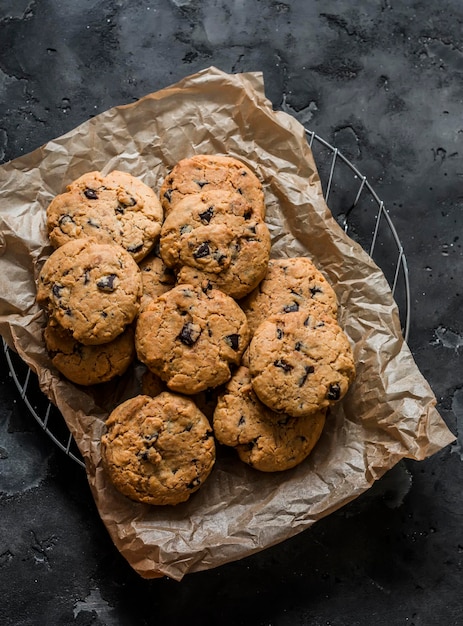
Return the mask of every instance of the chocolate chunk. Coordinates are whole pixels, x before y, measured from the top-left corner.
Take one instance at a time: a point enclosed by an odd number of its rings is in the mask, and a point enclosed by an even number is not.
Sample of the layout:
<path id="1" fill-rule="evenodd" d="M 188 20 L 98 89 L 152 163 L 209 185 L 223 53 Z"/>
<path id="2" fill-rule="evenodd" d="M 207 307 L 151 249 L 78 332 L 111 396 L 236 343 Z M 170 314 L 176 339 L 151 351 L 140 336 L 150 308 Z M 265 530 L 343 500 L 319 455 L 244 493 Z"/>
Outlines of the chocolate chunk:
<path id="1" fill-rule="evenodd" d="M 245 220 L 249 220 L 252 216 L 252 212 L 253 211 L 249 210 L 245 212 L 243 216 Z"/>
<path id="2" fill-rule="evenodd" d="M 196 325 L 188 321 L 182 328 L 180 333 L 177 338 L 183 343 L 188 346 L 193 346 L 199 338 L 201 334 L 201 329 Z"/>
<path id="3" fill-rule="evenodd" d="M 143 248 L 143 243 L 139 243 L 141 244 L 132 245 L 127 247 L 127 251 L 131 253 L 135 253 L 139 251 Z"/>
<path id="4" fill-rule="evenodd" d="M 334 383 L 329 386 L 329 389 L 326 396 L 326 398 L 329 400 L 335 401 L 339 400 L 341 392 L 340 386 L 339 383 Z"/>
<path id="5" fill-rule="evenodd" d="M 299 310 L 299 305 L 297 302 L 293 302 L 293 303 L 286 305 L 283 308 L 283 312 L 286 313 L 295 312 Z"/>
<path id="6" fill-rule="evenodd" d="M 288 363 L 282 359 L 278 359 L 273 362 L 274 366 L 283 369 L 284 372 L 287 373 L 293 370 L 293 366 Z"/>
<path id="7" fill-rule="evenodd" d="M 75 223 L 73 219 L 70 215 L 66 214 L 62 216 L 61 216 L 59 220 L 59 225 L 62 230 L 63 225 L 64 227 L 70 224 L 75 224 Z"/>
<path id="8" fill-rule="evenodd" d="M 214 212 L 214 210 L 213 206 L 211 206 L 207 208 L 207 210 L 199 214 L 199 217 L 203 222 L 208 224 L 211 220 L 213 216 Z"/>
<path id="9" fill-rule="evenodd" d="M 226 343 L 235 351 L 239 349 L 239 335 L 237 334 L 231 334 L 225 337 L 225 339 Z"/>
<path id="10" fill-rule="evenodd" d="M 98 280 L 96 284 L 101 291 L 109 293 L 114 291 L 116 287 L 115 286 L 115 279 L 118 277 L 114 274 L 109 274 L 105 276 Z"/>
<path id="11" fill-rule="evenodd" d="M 210 255 L 210 250 L 208 242 L 203 242 L 193 253 L 193 257 L 196 259 L 203 258 Z"/>
<path id="12" fill-rule="evenodd" d="M 93 199 L 98 199 L 98 196 L 96 191 L 92 189 L 88 188 L 87 187 L 84 191 L 84 195 L 89 199 L 95 200 Z"/>
<path id="13" fill-rule="evenodd" d="M 218 251 L 216 251 L 213 256 L 214 256 L 214 258 L 218 263 L 220 265 L 224 265 L 225 262 L 227 258 L 226 255 L 223 254 Z"/>
<path id="14" fill-rule="evenodd" d="M 55 297 L 59 299 L 60 297 L 61 299 L 61 292 L 63 288 L 63 286 L 56 283 L 54 283 L 52 288 L 52 292 Z"/>
<path id="15" fill-rule="evenodd" d="M 305 366 L 304 368 L 305 372 L 303 376 L 301 378 L 298 385 L 300 387 L 302 387 L 305 383 L 308 377 L 308 375 L 314 373 L 314 367 L 312 366 Z"/>

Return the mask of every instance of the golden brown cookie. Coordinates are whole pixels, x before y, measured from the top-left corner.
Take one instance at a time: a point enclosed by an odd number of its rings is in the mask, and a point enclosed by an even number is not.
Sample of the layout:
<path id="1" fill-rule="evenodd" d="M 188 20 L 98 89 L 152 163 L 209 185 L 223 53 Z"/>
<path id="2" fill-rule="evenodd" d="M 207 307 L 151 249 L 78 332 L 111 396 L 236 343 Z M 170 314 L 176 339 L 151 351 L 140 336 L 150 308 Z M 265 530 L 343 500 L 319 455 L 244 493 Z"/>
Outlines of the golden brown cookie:
<path id="1" fill-rule="evenodd" d="M 127 173 L 116 170 L 105 176 L 96 171 L 85 174 L 67 186 L 67 191 L 55 197 L 47 208 L 47 224 L 50 241 L 54 247 L 58 247 L 71 240 L 84 237 L 90 237 L 102 243 L 117 243 L 130 253 L 138 262 L 151 250 L 159 235 L 163 218 L 163 212 L 159 199 L 153 190 L 137 178 Z"/>
<path id="2" fill-rule="evenodd" d="M 204 290 L 212 288 L 218 289 L 237 300 L 241 299 L 255 289 L 266 273 L 269 261 L 271 244 L 270 234 L 264 222 L 255 222 L 250 237 L 249 232 L 238 238 L 232 246 L 230 252 L 230 262 L 228 266 L 218 273 L 185 265 L 177 271 L 177 282 L 198 285 Z"/>
<path id="3" fill-rule="evenodd" d="M 141 274 L 138 266 L 130 254 L 119 245 L 97 243 L 90 239 L 79 239 L 67 243 L 55 250 L 45 262 L 39 274 L 37 288 L 37 300 L 40 305 L 46 308 L 51 317 L 63 327 L 71 332 L 74 339 L 86 345 L 95 345 L 111 342 L 133 321 L 139 310 L 142 287 Z"/>
<path id="4" fill-rule="evenodd" d="M 156 245 L 153 251 L 138 264 L 141 270 L 142 284 L 143 289 L 140 310 L 145 308 L 147 304 L 173 287 L 176 283 L 176 276 L 173 270 L 165 265 L 159 254 Z"/>
<path id="5" fill-rule="evenodd" d="M 256 289 L 243 299 L 240 303 L 247 316 L 251 333 L 253 334 L 260 323 L 273 314 L 294 312 L 302 308 L 311 308 L 313 304 L 319 310 L 330 314 L 336 320 L 338 306 L 335 292 L 327 280 L 308 257 L 293 257 L 282 259 L 273 259 L 269 261 L 267 273 Z"/>
<path id="6" fill-rule="evenodd" d="M 212 289 L 206 293 L 199 289 L 187 284 L 181 284 L 160 296 L 143 310 L 138 317 L 136 328 L 136 348 L 138 357 L 146 366 L 163 380 L 171 390 L 187 394 L 195 394 L 206 389 L 216 387 L 228 380 L 231 375 L 230 367 L 239 364 L 241 356 L 249 341 L 249 333 L 246 318 L 243 312 L 234 300 L 220 291 Z"/>
<path id="7" fill-rule="evenodd" d="M 109 381 L 125 372 L 135 357 L 134 330 L 131 326 L 112 341 L 103 345 L 85 345 L 78 342 L 73 338 L 70 332 L 64 329 L 50 319 L 44 332 L 45 343 L 56 369 L 68 379 L 76 384 L 86 386 L 93 385 Z"/>
<path id="8" fill-rule="evenodd" d="M 253 389 L 248 368 L 241 366 L 227 384 L 225 390 L 219 397 L 213 420 L 213 427 L 216 438 L 220 443 L 235 448 L 241 460 L 257 470 L 271 472 L 287 470 L 301 463 L 310 453 L 319 439 L 325 423 L 326 409 L 322 409 L 304 417 L 292 417 L 288 415 L 274 412 L 259 400 Z"/>
<path id="9" fill-rule="evenodd" d="M 154 505 L 174 505 L 185 501 L 200 488 L 210 474 L 215 462 L 215 444 L 211 427 L 208 421 L 191 399 L 169 392 L 164 392 L 154 398 L 142 395 L 129 399 L 115 408 L 106 421 L 107 432 L 101 437 L 101 451 L 103 466 L 115 487 L 124 495 L 136 501 Z"/>
<path id="10" fill-rule="evenodd" d="M 254 172 L 243 163 L 234 157 L 218 155 L 194 155 L 178 162 L 166 177 L 160 189 L 160 195 L 162 206 L 166 215 L 174 208 L 181 199 L 190 194 L 194 194 L 204 190 L 218 189 L 237 192 L 243 196 L 247 202 L 262 219 L 265 217 L 265 205 L 262 184 Z"/>
<path id="11" fill-rule="evenodd" d="M 259 282 L 266 272 L 270 255 L 271 240 L 267 225 L 259 218 L 254 218 L 246 203 L 238 193 L 215 190 L 187 196 L 177 204 L 175 209 L 166 219 L 162 228 L 160 240 L 160 253 L 166 265 L 179 271 L 179 282 L 188 283 L 194 280 L 220 289 L 232 297 L 237 299 L 250 292 Z"/>
<path id="12" fill-rule="evenodd" d="M 307 415 L 334 404 L 343 398 L 355 376 L 355 369 L 352 351 L 348 338 L 338 323 L 328 315 L 322 318 L 319 314 L 315 315 L 309 310 L 300 309 L 296 312 L 273 315 L 258 327 L 249 345 L 249 367 L 254 390 L 261 401 L 273 410 L 284 412 L 296 417 Z"/>

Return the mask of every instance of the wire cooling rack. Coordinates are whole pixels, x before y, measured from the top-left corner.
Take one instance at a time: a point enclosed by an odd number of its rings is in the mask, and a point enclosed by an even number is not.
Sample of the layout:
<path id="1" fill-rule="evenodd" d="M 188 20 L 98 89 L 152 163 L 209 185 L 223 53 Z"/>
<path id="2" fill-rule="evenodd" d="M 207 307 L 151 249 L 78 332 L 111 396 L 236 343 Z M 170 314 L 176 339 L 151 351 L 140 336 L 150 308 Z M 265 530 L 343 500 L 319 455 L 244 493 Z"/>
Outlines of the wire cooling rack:
<path id="1" fill-rule="evenodd" d="M 382 270 L 389 284 L 398 307 L 404 338 L 408 340 L 410 324 L 410 295 L 408 269 L 405 253 L 393 222 L 382 201 L 377 195 L 367 179 L 338 149 L 310 130 L 306 130 L 307 140 L 312 150 L 322 183 L 324 195 L 334 217 L 350 237 L 361 245 Z M 82 458 L 75 442 L 60 412 L 45 396 L 39 388 L 37 377 L 20 358 L 3 340 L 4 353 L 13 379 L 22 398 L 31 414 L 54 443 L 71 458 L 84 467 Z"/>

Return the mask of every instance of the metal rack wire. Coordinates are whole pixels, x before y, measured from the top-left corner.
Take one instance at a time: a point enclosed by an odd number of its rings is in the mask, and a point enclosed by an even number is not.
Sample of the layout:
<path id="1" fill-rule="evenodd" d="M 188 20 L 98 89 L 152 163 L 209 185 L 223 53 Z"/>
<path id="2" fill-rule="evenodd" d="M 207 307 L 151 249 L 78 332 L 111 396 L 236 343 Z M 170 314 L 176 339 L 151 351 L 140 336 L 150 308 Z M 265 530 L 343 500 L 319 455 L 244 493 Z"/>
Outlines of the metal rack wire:
<path id="1" fill-rule="evenodd" d="M 408 269 L 405 253 L 393 222 L 382 201 L 377 195 L 367 179 L 338 149 L 310 130 L 306 130 L 308 142 L 313 152 L 322 183 L 325 198 L 334 217 L 350 237 L 359 243 L 383 271 L 398 306 L 404 338 L 408 339 L 410 324 L 410 293 Z M 44 431 L 61 450 L 80 465 L 85 466 L 79 450 L 60 413 L 40 390 L 37 377 L 20 358 L 17 354 L 11 351 L 3 339 L 5 356 L 13 379 L 19 392 L 29 411 Z"/>

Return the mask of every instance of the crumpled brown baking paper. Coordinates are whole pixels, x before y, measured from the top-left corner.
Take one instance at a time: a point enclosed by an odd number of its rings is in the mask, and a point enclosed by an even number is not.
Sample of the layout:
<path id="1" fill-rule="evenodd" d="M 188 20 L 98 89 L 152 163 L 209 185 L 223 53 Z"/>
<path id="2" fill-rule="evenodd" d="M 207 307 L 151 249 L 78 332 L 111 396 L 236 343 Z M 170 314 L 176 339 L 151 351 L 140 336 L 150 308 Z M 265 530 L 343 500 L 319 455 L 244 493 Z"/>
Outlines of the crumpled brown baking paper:
<path id="1" fill-rule="evenodd" d="M 164 575 L 180 580 L 186 573 L 212 568 L 246 556 L 289 538 L 358 496 L 402 458 L 421 460 L 455 440 L 435 408 L 435 397 L 416 366 L 402 337 L 397 309 L 384 276 L 367 254 L 342 231 L 330 214 L 323 197 L 320 182 L 303 127 L 287 113 L 275 112 L 266 97 L 261 73 L 229 75 L 212 67 L 129 105 L 114 107 L 35 151 L 0 167 L 0 333 L 38 375 L 41 387 L 61 411 L 85 459 L 88 479 L 101 517 L 118 549 L 141 577 L 152 578 Z M 294 470 L 273 474 L 259 473 L 240 462 L 232 450 L 219 450 L 217 464 L 204 486 L 186 503 L 172 507 L 152 507 L 131 502 L 112 488 L 101 466 L 99 441 L 107 414 L 114 405 L 137 391 L 135 374 L 93 390 L 84 390 L 62 380 L 51 367 L 42 340 L 44 317 L 35 302 L 35 279 L 44 260 L 52 252 L 46 236 L 45 211 L 53 196 L 63 191 L 66 184 L 87 171 L 121 169 L 137 176 L 158 191 L 163 178 L 178 160 L 196 153 L 220 153 L 235 156 L 249 165 L 264 183 L 268 215 L 267 220 L 273 239 L 273 256 L 309 255 L 333 283 L 341 305 L 341 322 L 353 345 L 358 375 L 345 400 L 330 415 L 321 440 L 309 458 Z"/>

